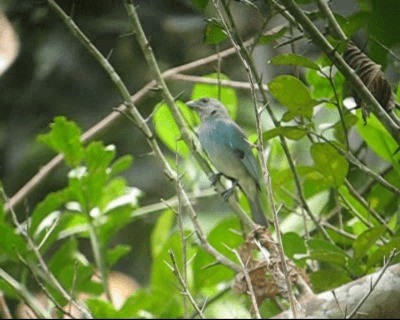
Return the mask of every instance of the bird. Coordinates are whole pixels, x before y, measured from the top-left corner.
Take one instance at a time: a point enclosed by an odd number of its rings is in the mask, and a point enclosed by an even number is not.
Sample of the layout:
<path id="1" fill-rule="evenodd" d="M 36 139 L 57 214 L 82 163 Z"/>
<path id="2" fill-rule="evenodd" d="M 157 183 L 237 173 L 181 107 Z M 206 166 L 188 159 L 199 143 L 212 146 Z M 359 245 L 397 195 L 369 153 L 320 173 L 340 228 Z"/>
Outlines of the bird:
<path id="1" fill-rule="evenodd" d="M 222 175 L 232 181 L 232 187 L 222 194 L 226 201 L 231 195 L 235 187 L 238 185 L 248 198 L 255 223 L 267 227 L 268 223 L 262 207 L 260 194 L 261 190 L 259 180 L 260 175 L 256 159 L 252 152 L 251 147 L 242 129 L 230 117 L 226 108 L 219 100 L 213 98 L 206 97 L 196 100 L 187 102 L 186 105 L 197 112 L 200 118 L 201 123 L 197 129 L 197 134 L 202 148 L 208 156 L 209 160 L 218 171 L 211 179 L 213 186 Z"/>

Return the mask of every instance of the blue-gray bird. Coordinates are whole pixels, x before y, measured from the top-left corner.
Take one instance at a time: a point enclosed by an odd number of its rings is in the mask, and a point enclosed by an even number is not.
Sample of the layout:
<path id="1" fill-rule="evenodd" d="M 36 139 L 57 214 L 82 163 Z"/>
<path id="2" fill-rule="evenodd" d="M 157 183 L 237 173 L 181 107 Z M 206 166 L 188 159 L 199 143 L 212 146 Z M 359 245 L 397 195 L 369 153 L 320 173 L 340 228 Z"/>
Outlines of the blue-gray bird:
<path id="1" fill-rule="evenodd" d="M 193 101 L 187 102 L 187 105 L 197 111 L 201 120 L 201 124 L 198 129 L 198 135 L 202 148 L 207 154 L 211 162 L 219 172 L 212 180 L 214 184 L 221 174 L 233 182 L 232 188 L 228 189 L 223 195 L 229 198 L 234 188 L 237 184 L 245 194 L 249 200 L 254 220 L 257 224 L 267 226 L 268 224 L 261 205 L 260 198 L 259 171 L 256 160 L 253 154 L 249 143 L 243 131 L 230 117 L 225 107 L 220 101 L 210 98 L 204 98 Z"/>

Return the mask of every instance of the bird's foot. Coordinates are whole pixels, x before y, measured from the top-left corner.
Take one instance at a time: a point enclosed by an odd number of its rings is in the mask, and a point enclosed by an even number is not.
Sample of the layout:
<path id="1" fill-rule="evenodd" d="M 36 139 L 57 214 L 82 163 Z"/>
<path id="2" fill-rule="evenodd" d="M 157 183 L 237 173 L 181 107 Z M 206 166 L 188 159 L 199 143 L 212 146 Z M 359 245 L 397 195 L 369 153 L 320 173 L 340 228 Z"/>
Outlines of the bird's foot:
<path id="1" fill-rule="evenodd" d="M 221 194 L 226 202 L 230 199 L 229 198 L 233 193 L 235 188 L 238 184 L 236 180 L 232 180 L 233 184 L 232 185 L 229 189 L 227 189 Z"/>
<path id="2" fill-rule="evenodd" d="M 212 187 L 213 186 L 215 186 L 219 181 L 222 175 L 222 173 L 217 173 L 215 174 L 213 174 L 210 178 Z"/>

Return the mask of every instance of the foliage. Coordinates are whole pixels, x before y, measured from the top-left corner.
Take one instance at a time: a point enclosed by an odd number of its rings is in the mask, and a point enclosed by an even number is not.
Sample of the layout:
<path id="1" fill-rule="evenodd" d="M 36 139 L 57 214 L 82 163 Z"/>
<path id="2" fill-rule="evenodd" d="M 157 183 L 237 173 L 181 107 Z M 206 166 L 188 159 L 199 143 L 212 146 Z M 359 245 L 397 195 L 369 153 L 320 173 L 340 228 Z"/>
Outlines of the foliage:
<path id="1" fill-rule="evenodd" d="M 39 141 L 63 156 L 68 171 L 65 186 L 48 194 L 28 212 L 27 217 L 11 212 L 0 211 L 0 249 L 1 267 L 15 279 L 30 293 L 45 287 L 54 304 L 63 307 L 71 302 L 53 281 L 53 276 L 76 301 L 84 299 L 90 313 L 98 318 L 167 318 L 198 317 L 190 297 L 194 300 L 206 317 L 254 317 L 250 298 L 232 293 L 230 288 L 237 272 L 216 260 L 222 256 L 239 265 L 237 252 L 243 249 L 247 231 L 231 209 L 226 209 L 228 215 L 221 216 L 222 198 L 213 195 L 204 202 L 216 201 L 217 206 L 194 205 L 199 223 L 205 230 L 205 242 L 217 252 L 213 255 L 205 249 L 198 228 L 188 220 L 189 211 L 176 180 L 177 195 L 169 202 L 161 201 L 156 208 L 139 203 L 142 193 L 122 176 L 134 163 L 131 155 L 117 157 L 116 146 L 93 141 L 86 145 L 81 140 L 82 132 L 77 124 L 63 116 L 57 116 L 51 124 L 49 133 L 38 135 Z M 343 76 L 323 53 L 315 61 L 304 55 L 292 52 L 274 56 L 269 62 L 272 68 L 279 66 L 295 71 L 276 76 L 268 82 L 268 96 L 258 93 L 255 100 L 247 99 L 231 81 L 236 74 L 225 70 L 207 74 L 192 87 L 190 99 L 213 97 L 223 102 L 232 118 L 243 125 L 246 132 L 254 133 L 256 129 L 239 116 L 252 112 L 254 103 L 260 108 L 261 126 L 260 138 L 268 152 L 264 152 L 271 185 L 271 195 L 277 205 L 284 253 L 297 267 L 305 271 L 315 292 L 327 291 L 381 268 L 385 257 L 400 247 L 398 216 L 399 212 L 400 174 L 398 144 L 385 125 L 372 113 L 365 123 L 361 112 L 348 109 L 342 104 L 348 93 Z M 121 243 L 115 238 L 122 229 L 153 213 L 158 213 L 151 235 L 150 246 L 151 267 L 147 272 L 150 283 L 131 292 L 119 306 L 104 297 L 108 287 L 107 279 L 118 263 L 130 252 L 135 250 L 135 243 Z M 152 142 L 156 138 L 169 152 L 163 152 L 168 166 L 177 171 L 185 191 L 192 190 L 195 198 L 198 190 L 209 184 L 193 156 L 195 148 L 185 142 L 166 98 L 156 103 L 151 117 L 155 136 L 145 137 Z M 243 0 L 231 5 L 244 6 L 249 10 L 256 10 L 263 26 L 256 34 L 255 47 L 279 44 L 287 36 L 289 28 L 285 26 L 272 30 L 263 30 L 267 24 L 261 9 L 252 1 Z M 204 28 L 204 45 L 215 47 L 238 39 L 218 15 L 207 18 Z M 371 16 L 354 15 L 349 17 L 336 17 L 348 35 L 356 32 Z M 200 121 L 181 99 L 174 101 L 188 128 L 195 128 Z M 260 309 L 263 316 L 274 316 L 286 302 L 282 294 L 277 301 L 263 300 Z M 22 294 L 3 278 L 0 282 L 0 288 L 8 299 L 18 299 Z M 192 0 L 192 6 L 206 16 L 213 1 Z M 243 75 L 254 81 L 251 65 L 240 48 L 241 55 L 238 61 L 246 66 Z M 359 13 L 366 13 L 375 1 L 361 1 L 363 6 Z M 307 12 L 310 19 L 320 20 L 321 16 L 314 12 Z M 214 84 L 211 80 L 226 81 L 229 85 Z M 238 201 L 247 210 L 242 197 Z M 302 4 L 310 1 L 297 1 Z"/>

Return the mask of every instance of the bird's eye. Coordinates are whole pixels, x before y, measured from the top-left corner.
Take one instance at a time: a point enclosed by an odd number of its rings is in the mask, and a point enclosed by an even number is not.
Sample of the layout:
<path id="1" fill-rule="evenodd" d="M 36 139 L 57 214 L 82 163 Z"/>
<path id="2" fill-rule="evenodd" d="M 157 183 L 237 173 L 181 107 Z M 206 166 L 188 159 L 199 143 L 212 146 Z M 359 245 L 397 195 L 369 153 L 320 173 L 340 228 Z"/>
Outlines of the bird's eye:
<path id="1" fill-rule="evenodd" d="M 200 101 L 203 103 L 208 103 L 209 101 L 209 99 L 207 98 L 202 98 Z"/>
<path id="2" fill-rule="evenodd" d="M 216 110 L 212 110 L 214 111 L 211 111 L 211 115 L 215 115 L 217 111 Z"/>

